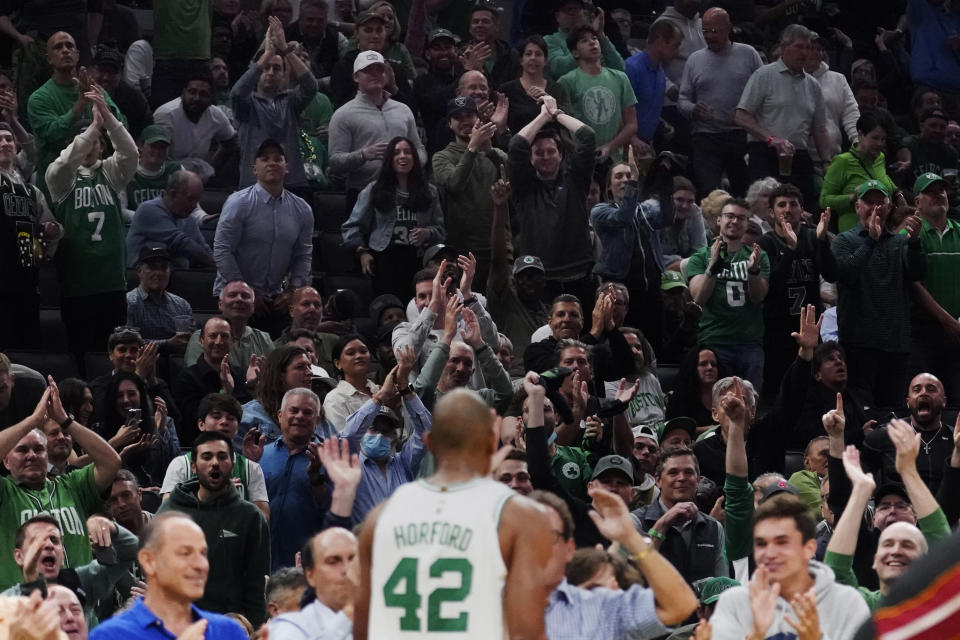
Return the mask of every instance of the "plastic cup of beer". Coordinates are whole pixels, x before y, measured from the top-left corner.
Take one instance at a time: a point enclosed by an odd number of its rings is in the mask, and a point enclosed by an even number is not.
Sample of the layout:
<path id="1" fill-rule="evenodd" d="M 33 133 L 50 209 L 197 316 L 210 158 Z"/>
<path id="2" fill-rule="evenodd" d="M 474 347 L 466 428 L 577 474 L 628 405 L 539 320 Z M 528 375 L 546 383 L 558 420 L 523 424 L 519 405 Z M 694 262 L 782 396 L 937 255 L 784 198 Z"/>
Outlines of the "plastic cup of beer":
<path id="1" fill-rule="evenodd" d="M 790 177 L 792 174 L 792 169 L 794 157 L 793 153 L 786 154 L 782 153 L 778 153 L 778 163 L 779 175 L 782 177 Z"/>

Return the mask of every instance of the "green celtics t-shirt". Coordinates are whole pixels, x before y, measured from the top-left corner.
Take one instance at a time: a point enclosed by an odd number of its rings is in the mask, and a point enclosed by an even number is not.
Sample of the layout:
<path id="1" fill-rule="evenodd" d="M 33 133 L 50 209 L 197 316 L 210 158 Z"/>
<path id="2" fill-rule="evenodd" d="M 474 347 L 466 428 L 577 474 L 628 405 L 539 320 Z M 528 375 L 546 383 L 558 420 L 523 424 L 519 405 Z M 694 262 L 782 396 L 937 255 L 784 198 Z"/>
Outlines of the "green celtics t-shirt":
<path id="1" fill-rule="evenodd" d="M 60 286 L 63 296 L 71 297 L 125 290 L 126 256 L 125 232 L 118 198 L 103 173 L 102 167 L 90 174 L 78 172 L 73 188 L 54 208 L 55 217 L 65 229 L 56 254 Z"/>
<path id="2" fill-rule="evenodd" d="M 60 523 L 66 555 L 64 566 L 75 568 L 91 562 L 92 558 L 86 527 L 86 519 L 103 506 L 93 479 L 93 464 L 83 468 L 48 479 L 42 489 L 32 490 L 19 486 L 8 476 L 0 477 L 0 547 L 0 591 L 23 581 L 23 575 L 13 556 L 15 533 L 21 524 L 36 515 L 46 513 L 53 515 Z"/>
<path id="3" fill-rule="evenodd" d="M 583 448 L 568 446 L 558 446 L 555 456 L 551 460 L 550 464 L 552 473 L 558 482 L 568 493 L 588 502 L 590 499 L 586 491 L 586 485 L 592 474 L 592 468 L 587 458 L 587 453 Z"/>
<path id="4" fill-rule="evenodd" d="M 698 340 L 701 345 L 762 345 L 764 328 L 761 304 L 756 304 L 750 301 L 747 290 L 747 266 L 753 246 L 743 246 L 735 253 L 727 257 L 730 266 L 719 275 L 710 298 L 706 305 L 698 327 Z M 710 247 L 706 245 L 693 254 L 688 261 L 687 273 L 688 279 L 706 273 L 710 257 Z M 770 263 L 767 254 L 761 250 L 759 265 L 763 277 L 769 279 Z"/>
<path id="5" fill-rule="evenodd" d="M 591 75 L 578 68 L 563 75 L 557 83 L 567 91 L 572 115 L 591 127 L 595 132 L 597 146 L 605 145 L 615 138 L 623 126 L 622 112 L 624 108 L 635 105 L 638 101 L 628 78 L 624 72 L 604 67 L 599 75 Z"/>
<path id="6" fill-rule="evenodd" d="M 206 60 L 210 58 L 211 26 L 211 17 L 212 11 L 211 0 L 164 0 L 154 3 L 153 9 L 155 26 L 153 39 L 154 59 L 174 59 L 178 60 L 201 59 Z"/>
<path id="7" fill-rule="evenodd" d="M 154 175 L 145 174 L 139 167 L 128 185 L 126 190 L 127 200 L 127 208 L 134 211 L 144 202 L 164 195 L 169 177 L 181 168 L 181 163 L 174 161 L 167 161 L 158 173 Z"/>

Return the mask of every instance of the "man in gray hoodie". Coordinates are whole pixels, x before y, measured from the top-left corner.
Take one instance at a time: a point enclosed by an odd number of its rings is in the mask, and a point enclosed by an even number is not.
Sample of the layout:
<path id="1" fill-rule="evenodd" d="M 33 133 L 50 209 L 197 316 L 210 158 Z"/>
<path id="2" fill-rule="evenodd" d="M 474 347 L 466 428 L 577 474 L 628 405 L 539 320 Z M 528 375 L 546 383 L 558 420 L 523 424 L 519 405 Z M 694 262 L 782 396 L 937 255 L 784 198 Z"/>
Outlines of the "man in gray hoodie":
<path id="1" fill-rule="evenodd" d="M 870 614 L 865 602 L 854 588 L 836 583 L 832 569 L 813 559 L 816 550 L 815 525 L 804 502 L 795 496 L 785 494 L 772 497 L 761 504 L 754 513 L 754 557 L 757 569 L 749 585 L 734 587 L 722 593 L 710 623 L 712 627 L 712 640 L 763 640 L 769 638 L 819 638 L 834 640 L 851 638 Z"/>

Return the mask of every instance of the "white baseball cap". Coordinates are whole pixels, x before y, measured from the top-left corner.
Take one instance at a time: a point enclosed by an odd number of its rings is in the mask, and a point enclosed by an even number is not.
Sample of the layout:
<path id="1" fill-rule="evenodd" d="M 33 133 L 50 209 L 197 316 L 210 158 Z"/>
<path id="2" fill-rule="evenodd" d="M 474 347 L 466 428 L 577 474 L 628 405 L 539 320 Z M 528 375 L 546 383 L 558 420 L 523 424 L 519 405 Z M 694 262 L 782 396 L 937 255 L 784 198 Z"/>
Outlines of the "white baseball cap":
<path id="1" fill-rule="evenodd" d="M 360 52 L 354 62 L 353 71 L 355 73 L 364 69 L 374 64 L 380 64 L 385 65 L 385 59 L 380 53 L 372 50 Z"/>

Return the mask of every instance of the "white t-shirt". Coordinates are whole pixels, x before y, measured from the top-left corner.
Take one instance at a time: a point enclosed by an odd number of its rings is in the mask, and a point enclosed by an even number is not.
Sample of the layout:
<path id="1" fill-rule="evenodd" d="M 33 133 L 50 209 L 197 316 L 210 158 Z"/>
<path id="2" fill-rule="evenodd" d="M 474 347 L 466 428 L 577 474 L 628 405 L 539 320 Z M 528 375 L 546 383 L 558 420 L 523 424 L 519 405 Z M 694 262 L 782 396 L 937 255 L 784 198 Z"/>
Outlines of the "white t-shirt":
<path id="1" fill-rule="evenodd" d="M 247 459 L 246 464 L 247 490 L 249 502 L 269 502 L 263 471 L 258 463 Z M 169 463 L 161 488 L 161 495 L 171 494 L 176 485 L 187 480 L 192 477 L 186 455 L 179 455 Z"/>
<path id="2" fill-rule="evenodd" d="M 213 140 L 224 142 L 234 137 L 236 132 L 228 117 L 219 107 L 212 105 L 204 112 L 196 123 L 188 119 L 182 107 L 179 97 L 158 107 L 153 114 L 155 123 L 168 125 L 173 130 L 173 138 L 169 150 L 169 158 L 175 160 L 187 158 L 199 158 L 207 160 Z"/>

